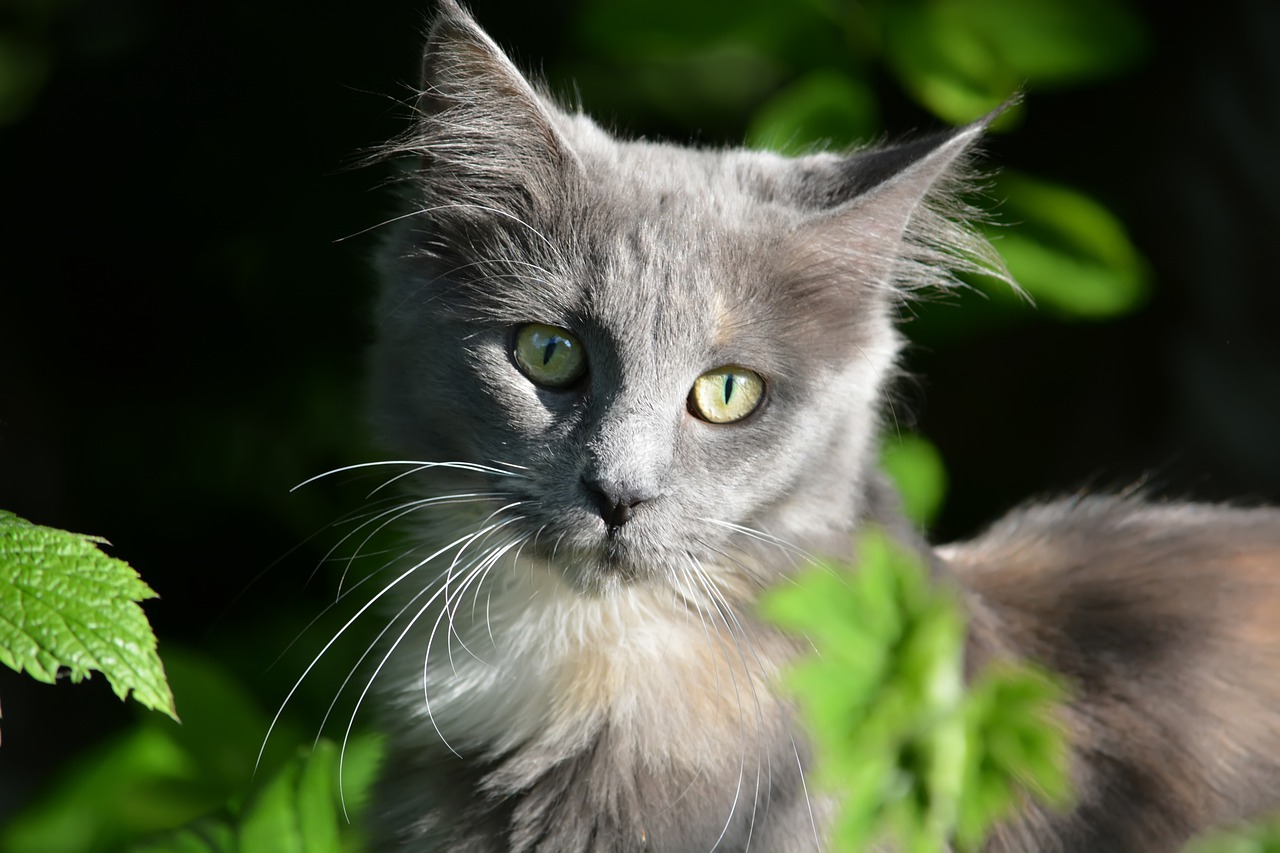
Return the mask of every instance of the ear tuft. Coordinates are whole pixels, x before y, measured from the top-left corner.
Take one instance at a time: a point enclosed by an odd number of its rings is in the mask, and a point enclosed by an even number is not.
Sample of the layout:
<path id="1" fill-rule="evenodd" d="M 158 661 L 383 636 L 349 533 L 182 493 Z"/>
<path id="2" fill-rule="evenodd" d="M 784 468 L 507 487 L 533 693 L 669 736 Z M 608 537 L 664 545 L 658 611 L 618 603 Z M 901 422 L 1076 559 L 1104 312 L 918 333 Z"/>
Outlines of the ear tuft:
<path id="1" fill-rule="evenodd" d="M 1000 256 L 974 225 L 982 216 L 964 197 L 975 187 L 970 162 L 975 147 L 990 124 L 1014 99 L 970 125 L 895 145 L 860 152 L 844 157 L 820 155 L 797 162 L 796 201 L 814 211 L 805 234 L 805 265 L 812 263 L 812 252 L 818 251 L 858 281 L 887 289 L 897 298 L 955 283 L 954 273 L 963 272 L 993 276 L 1015 286 Z"/>
<path id="2" fill-rule="evenodd" d="M 558 109 L 525 78 L 507 56 L 455 0 L 441 0 L 430 24 L 423 57 L 416 121 L 410 132 L 387 147 L 382 156 L 416 156 L 421 166 L 411 176 L 424 205 L 421 215 L 444 231 L 467 227 L 492 216 L 523 220 L 554 204 L 551 197 L 572 171 L 576 158 L 557 128 Z"/>
<path id="3" fill-rule="evenodd" d="M 440 0 L 438 10 L 429 27 L 421 66 L 419 108 L 424 115 L 455 106 L 458 102 L 474 98 L 483 92 L 521 99 L 540 106 L 538 94 L 504 53 L 465 10 L 453 0 Z"/>

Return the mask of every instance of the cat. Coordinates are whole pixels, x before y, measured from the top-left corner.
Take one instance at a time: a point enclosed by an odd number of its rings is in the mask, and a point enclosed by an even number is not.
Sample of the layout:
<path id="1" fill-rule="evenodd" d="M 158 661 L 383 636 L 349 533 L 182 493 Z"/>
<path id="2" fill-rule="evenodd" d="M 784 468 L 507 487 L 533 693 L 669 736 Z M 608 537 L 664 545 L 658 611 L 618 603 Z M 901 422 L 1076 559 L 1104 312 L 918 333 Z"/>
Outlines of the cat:
<path id="1" fill-rule="evenodd" d="M 372 809 L 378 850 L 615 852 L 822 851 L 833 804 L 805 786 L 812 753 L 793 705 L 776 687 L 779 673 L 805 651 L 802 641 L 759 621 L 757 598 L 816 554 L 853 561 L 854 533 L 877 524 L 960 587 L 968 614 L 967 667 L 1003 658 L 1031 659 L 1063 675 L 1071 694 L 1059 714 L 1070 738 L 1074 804 L 1063 812 L 1029 803 L 990 838 L 989 851 L 1171 851 L 1205 828 L 1240 821 L 1280 805 L 1280 511 L 1150 502 L 1138 496 L 1078 496 L 1017 510 L 974 540 L 931 549 L 904 519 L 874 453 L 903 343 L 893 319 L 914 292 L 951 285 L 953 271 L 1005 272 L 960 199 L 973 150 L 991 117 L 943 133 L 845 155 L 698 149 L 615 138 L 579 112 L 565 111 L 531 84 L 455 0 L 441 0 L 429 30 L 414 128 L 384 153 L 407 160 L 409 209 L 386 242 L 371 368 L 372 410 L 382 440 L 409 460 L 394 478 L 410 494 L 394 515 L 413 543 L 375 600 L 391 606 L 374 683 L 391 748 Z"/>

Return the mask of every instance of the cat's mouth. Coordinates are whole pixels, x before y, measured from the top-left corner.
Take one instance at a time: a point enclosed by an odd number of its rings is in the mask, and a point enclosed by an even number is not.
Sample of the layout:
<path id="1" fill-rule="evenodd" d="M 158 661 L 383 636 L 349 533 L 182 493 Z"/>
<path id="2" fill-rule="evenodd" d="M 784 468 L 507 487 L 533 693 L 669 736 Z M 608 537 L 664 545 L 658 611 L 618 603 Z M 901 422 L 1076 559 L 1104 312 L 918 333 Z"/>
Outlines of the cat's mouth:
<path id="1" fill-rule="evenodd" d="M 603 595 L 616 588 L 642 582 L 654 576 L 652 553 L 636 542 L 634 535 L 616 530 L 589 537 L 566 537 L 557 543 L 540 541 L 533 551 L 554 572 L 561 576 L 578 591 L 587 595 Z"/>

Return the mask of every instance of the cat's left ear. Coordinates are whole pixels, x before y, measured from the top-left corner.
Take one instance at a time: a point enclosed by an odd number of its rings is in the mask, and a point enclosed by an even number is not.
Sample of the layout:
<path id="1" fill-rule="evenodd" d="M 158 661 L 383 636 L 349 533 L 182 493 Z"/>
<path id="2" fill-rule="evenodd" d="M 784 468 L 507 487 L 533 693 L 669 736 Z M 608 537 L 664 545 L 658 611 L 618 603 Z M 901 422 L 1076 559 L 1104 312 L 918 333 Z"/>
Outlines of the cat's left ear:
<path id="1" fill-rule="evenodd" d="M 1008 279 L 1002 260 L 970 222 L 975 212 L 961 201 L 960 195 L 967 185 L 970 152 L 994 119 L 1008 104 L 967 126 L 897 145 L 861 152 L 842 158 L 822 156 L 799 161 L 793 188 L 796 200 L 812 212 L 802 232 L 810 249 L 817 247 L 859 282 L 890 287 L 896 294 L 948 282 L 952 270 L 976 271 Z"/>

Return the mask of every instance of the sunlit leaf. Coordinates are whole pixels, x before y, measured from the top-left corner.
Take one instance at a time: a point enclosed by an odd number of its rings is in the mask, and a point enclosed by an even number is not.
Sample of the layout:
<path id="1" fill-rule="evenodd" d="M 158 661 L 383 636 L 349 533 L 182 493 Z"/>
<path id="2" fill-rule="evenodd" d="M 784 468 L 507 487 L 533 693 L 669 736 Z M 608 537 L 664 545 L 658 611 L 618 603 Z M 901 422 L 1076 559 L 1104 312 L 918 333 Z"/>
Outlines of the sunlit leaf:
<path id="1" fill-rule="evenodd" d="M 74 683 L 100 671 L 120 699 L 130 695 L 142 705 L 177 718 L 174 704 L 150 625 L 138 603 L 156 595 L 127 563 L 108 556 L 98 549 L 99 539 L 32 524 L 8 512 L 0 511 L 0 662 L 44 682 L 54 683 L 60 672 Z"/>
<path id="2" fill-rule="evenodd" d="M 337 750 L 331 743 L 323 742 L 308 756 L 301 756 L 281 769 L 250 803 L 239 830 L 239 846 L 242 853 L 336 853 L 340 845 L 335 801 L 337 782 Z"/>
<path id="3" fill-rule="evenodd" d="M 240 822 L 239 849 L 242 853 L 337 853 L 344 848 L 344 840 L 352 831 L 349 817 L 354 808 L 366 799 L 382 749 L 382 740 L 375 736 L 359 736 L 341 747 L 327 740 L 318 741 L 313 748 L 303 750 L 282 768 L 250 802 Z M 349 811 L 344 815 L 339 804 L 344 804 Z"/>
<path id="4" fill-rule="evenodd" d="M 1000 209 L 1001 220 L 1014 227 L 993 227 L 988 230 L 1014 278 L 1042 308 L 1067 316 L 1088 319 L 1101 319 L 1121 315 L 1142 306 L 1148 296 L 1150 275 L 1145 261 L 1132 244 L 1121 222 L 1101 204 L 1078 191 L 1009 170 L 996 180 L 994 192 L 1005 200 Z"/>
<path id="5" fill-rule="evenodd" d="M 836 795 L 840 804 L 835 830 L 836 850 L 862 850 L 878 839 L 895 838 L 899 849 L 916 853 L 942 853 L 955 832 L 963 839 L 979 838 L 1006 813 L 1021 789 L 1052 803 L 1062 800 L 1066 786 L 1065 744 L 1047 711 L 1062 695 L 1048 678 L 1034 671 L 1007 667 L 982 673 L 967 692 L 962 684 L 964 621 L 950 592 L 932 582 L 920 560 L 877 531 L 859 537 L 857 569 L 823 563 L 770 592 L 763 604 L 764 616 L 782 625 L 799 627 L 815 651 L 794 667 L 785 681 L 798 697 L 819 757 L 812 782 Z"/>

